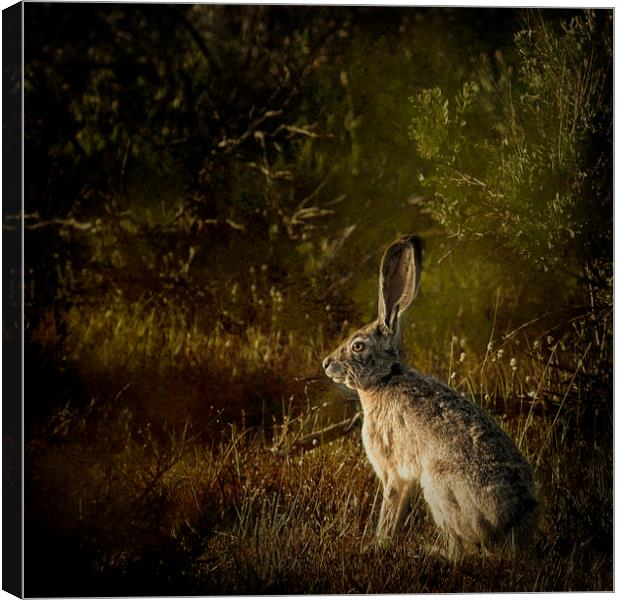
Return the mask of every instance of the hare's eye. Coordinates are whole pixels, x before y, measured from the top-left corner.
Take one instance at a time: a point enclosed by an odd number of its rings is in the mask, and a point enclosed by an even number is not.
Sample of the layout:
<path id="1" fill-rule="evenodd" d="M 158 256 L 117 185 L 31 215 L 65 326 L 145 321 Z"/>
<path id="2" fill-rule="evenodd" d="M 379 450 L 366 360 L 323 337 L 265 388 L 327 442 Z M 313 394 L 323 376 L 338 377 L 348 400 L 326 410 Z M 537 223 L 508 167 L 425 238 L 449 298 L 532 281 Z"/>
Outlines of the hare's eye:
<path id="1" fill-rule="evenodd" d="M 354 352 L 361 352 L 363 351 L 365 347 L 364 343 L 360 341 L 357 341 L 353 343 L 351 347 Z"/>

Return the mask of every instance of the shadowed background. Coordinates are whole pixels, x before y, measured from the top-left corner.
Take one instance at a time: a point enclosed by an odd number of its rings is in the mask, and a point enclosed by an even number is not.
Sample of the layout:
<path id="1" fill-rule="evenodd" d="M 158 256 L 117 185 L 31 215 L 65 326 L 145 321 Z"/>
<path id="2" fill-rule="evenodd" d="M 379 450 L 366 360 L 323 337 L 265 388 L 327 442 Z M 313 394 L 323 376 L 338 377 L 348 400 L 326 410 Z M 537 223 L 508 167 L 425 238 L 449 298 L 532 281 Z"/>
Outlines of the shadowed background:
<path id="1" fill-rule="evenodd" d="M 612 533 L 612 11 L 522 11 L 503 9 L 402 9 L 326 7 L 26 4 L 25 9 L 25 126 L 26 594 L 31 595 L 569 590 L 611 589 Z M 364 541 L 372 529 L 377 487 L 354 427 L 335 441 L 299 448 L 298 440 L 356 413 L 356 399 L 330 385 L 319 369 L 323 357 L 353 328 L 375 317 L 378 264 L 383 250 L 397 235 L 415 232 L 426 240 L 426 258 L 420 293 L 405 322 L 407 362 L 455 387 L 494 414 L 534 465 L 547 514 L 536 552 L 521 565 L 451 566 L 429 552 L 434 530 L 422 504 L 415 499 L 405 542 L 386 551 L 370 551 Z M 3 234 L 16 235 L 18 222 L 8 217 Z M 7 301 L 20 302 L 17 287 Z"/>

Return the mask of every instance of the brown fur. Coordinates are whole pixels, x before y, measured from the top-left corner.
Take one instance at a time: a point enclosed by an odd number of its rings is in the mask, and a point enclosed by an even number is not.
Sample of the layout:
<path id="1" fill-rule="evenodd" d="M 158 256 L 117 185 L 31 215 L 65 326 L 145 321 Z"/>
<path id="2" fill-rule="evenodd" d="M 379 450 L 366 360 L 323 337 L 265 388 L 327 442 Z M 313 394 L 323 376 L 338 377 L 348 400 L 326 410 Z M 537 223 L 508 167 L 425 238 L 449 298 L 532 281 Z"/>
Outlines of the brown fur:
<path id="1" fill-rule="evenodd" d="M 450 556 L 456 557 L 476 547 L 488 552 L 522 548 L 530 543 L 538 521 L 538 511 L 532 470 L 513 442 L 485 412 L 445 385 L 401 364 L 400 317 L 416 295 L 422 263 L 422 243 L 418 238 L 411 236 L 399 239 L 387 249 L 382 262 L 379 292 L 379 319 L 356 332 L 322 363 L 329 378 L 358 391 L 364 415 L 362 438 L 367 455 L 383 486 L 383 499 L 377 531 L 378 539 L 393 536 L 400 527 L 415 485 L 419 485 L 435 522 L 445 535 Z"/>

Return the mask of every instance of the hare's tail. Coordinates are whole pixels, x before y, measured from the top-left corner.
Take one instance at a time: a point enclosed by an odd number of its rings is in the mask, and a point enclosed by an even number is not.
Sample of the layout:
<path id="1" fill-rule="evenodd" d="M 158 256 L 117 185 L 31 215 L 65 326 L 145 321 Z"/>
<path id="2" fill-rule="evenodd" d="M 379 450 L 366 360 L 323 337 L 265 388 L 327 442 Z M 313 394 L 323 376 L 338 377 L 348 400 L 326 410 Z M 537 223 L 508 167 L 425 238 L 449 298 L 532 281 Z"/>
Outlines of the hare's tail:
<path id="1" fill-rule="evenodd" d="M 487 548 L 492 552 L 498 549 L 504 551 L 515 552 L 526 549 L 532 546 L 538 527 L 540 519 L 540 510 L 539 503 L 535 498 L 531 497 L 522 502 L 518 509 L 512 516 L 506 524 L 503 530 L 504 534 L 489 541 Z"/>
<path id="2" fill-rule="evenodd" d="M 519 547 L 525 547 L 531 544 L 538 529 L 540 518 L 540 503 L 534 498 L 528 498 L 523 504 L 521 510 L 509 523 L 509 530 L 514 532 L 515 538 L 519 543 Z"/>

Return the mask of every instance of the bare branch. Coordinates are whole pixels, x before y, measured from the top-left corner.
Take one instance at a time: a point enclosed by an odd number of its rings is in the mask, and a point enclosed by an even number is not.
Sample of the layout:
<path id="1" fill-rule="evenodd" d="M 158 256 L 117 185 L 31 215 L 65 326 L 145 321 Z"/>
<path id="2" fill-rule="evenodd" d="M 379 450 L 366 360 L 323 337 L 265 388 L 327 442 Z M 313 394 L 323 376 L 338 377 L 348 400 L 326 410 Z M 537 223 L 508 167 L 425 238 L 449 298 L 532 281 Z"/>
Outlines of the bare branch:
<path id="1" fill-rule="evenodd" d="M 281 115 L 283 111 L 281 110 L 267 110 L 259 117 L 253 121 L 245 132 L 238 137 L 233 139 L 227 138 L 224 139 L 218 143 L 218 148 L 224 149 L 224 153 L 229 153 L 235 148 L 245 142 L 249 137 L 253 136 L 260 126 L 267 120 Z"/>
<path id="2" fill-rule="evenodd" d="M 334 139 L 335 136 L 333 134 L 325 133 L 317 133 L 311 129 L 313 129 L 314 125 L 309 125 L 306 127 L 301 127 L 283 124 L 280 124 L 277 128 L 271 135 L 271 137 L 275 137 L 282 131 L 287 131 L 291 136 L 296 134 L 301 135 L 312 138 L 317 139 L 325 138 L 326 139 Z"/>
<path id="3" fill-rule="evenodd" d="M 301 450 L 308 451 L 313 450 L 324 444 L 331 442 L 352 432 L 357 424 L 361 421 L 362 413 L 358 411 L 351 417 L 337 423 L 328 426 L 324 428 L 301 437 L 288 446 L 277 452 L 281 455 L 286 455 L 293 451 L 297 451 Z"/>
<path id="4" fill-rule="evenodd" d="M 24 229 L 33 230 L 43 229 L 49 227 L 62 227 L 94 233 L 102 230 L 105 226 L 109 224 L 98 218 L 93 221 L 79 221 L 74 218 L 60 219 L 62 218 L 54 218 L 46 220 L 40 220 L 39 215 L 35 214 L 24 215 Z M 228 218 L 224 219 L 210 218 L 212 219 L 203 219 L 199 222 L 204 225 L 226 225 L 235 230 L 245 232 L 245 226 Z M 3 229 L 9 231 L 13 231 L 21 229 L 21 215 L 7 215 L 4 220 Z M 181 209 L 172 221 L 165 226 L 153 226 L 148 229 L 155 230 L 166 231 L 173 224 L 175 219 L 179 218 L 184 213 Z M 115 216 L 125 219 L 128 218 L 134 221 L 128 214 L 123 213 Z"/>

